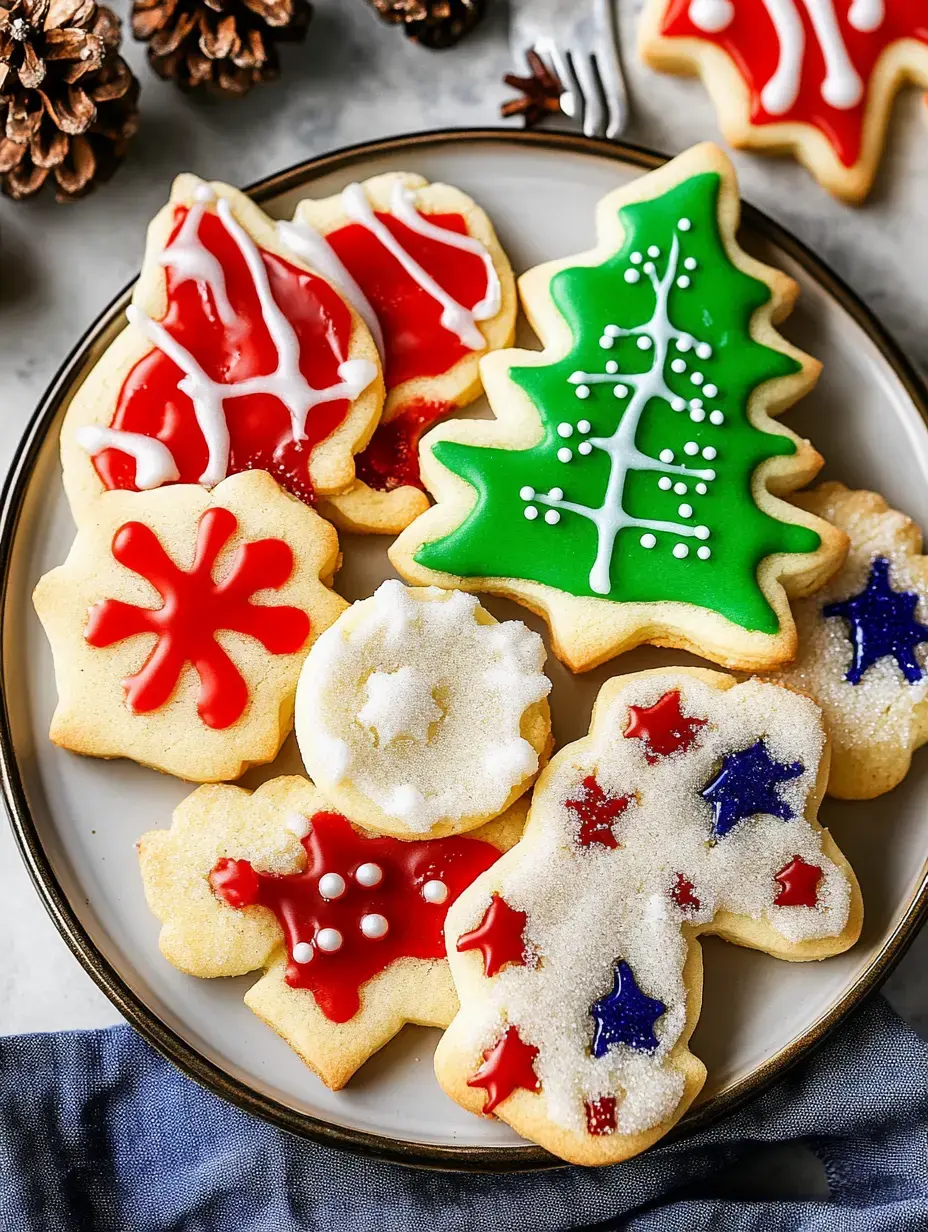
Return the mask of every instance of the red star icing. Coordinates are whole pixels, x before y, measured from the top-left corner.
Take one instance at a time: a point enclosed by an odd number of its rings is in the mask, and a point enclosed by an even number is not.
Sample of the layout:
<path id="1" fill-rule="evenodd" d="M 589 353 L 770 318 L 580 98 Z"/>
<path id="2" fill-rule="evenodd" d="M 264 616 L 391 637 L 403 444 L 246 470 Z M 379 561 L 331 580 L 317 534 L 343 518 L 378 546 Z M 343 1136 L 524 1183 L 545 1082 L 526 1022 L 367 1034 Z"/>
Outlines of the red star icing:
<path id="1" fill-rule="evenodd" d="M 596 844 L 612 849 L 622 846 L 616 838 L 612 828 L 616 820 L 627 808 L 631 802 L 632 796 L 613 797 L 606 795 L 594 775 L 589 775 L 582 782 L 580 795 L 577 799 L 565 801 L 565 807 L 575 813 L 580 823 L 577 839 L 580 846 L 587 847 Z"/>
<path id="2" fill-rule="evenodd" d="M 699 910 L 701 904 L 699 899 L 695 896 L 693 883 L 681 873 L 677 873 L 670 894 L 677 906 L 682 910 Z"/>
<path id="3" fill-rule="evenodd" d="M 542 1087 L 534 1068 L 534 1062 L 539 1052 L 538 1048 L 523 1042 L 515 1026 L 510 1026 L 498 1042 L 484 1053 L 484 1062 L 473 1076 L 466 1082 L 469 1087 L 483 1087 L 487 1093 L 483 1109 L 484 1115 L 488 1115 L 517 1089 L 521 1088 L 537 1093 Z"/>
<path id="4" fill-rule="evenodd" d="M 817 902 L 817 887 L 823 875 L 822 869 L 806 862 L 798 855 L 774 876 L 780 887 L 774 901 L 778 906 L 797 906 L 814 907 Z"/>
<path id="5" fill-rule="evenodd" d="M 458 952 L 480 949 L 483 957 L 486 977 L 493 977 L 508 963 L 524 966 L 526 962 L 523 934 L 527 919 L 526 913 L 514 909 L 497 894 L 493 894 L 479 927 L 459 937 L 456 947 Z"/>
<path id="6" fill-rule="evenodd" d="M 746 84 L 750 97 L 750 121 L 757 126 L 788 122 L 806 123 L 821 131 L 843 165 L 852 167 L 861 156 L 863 131 L 868 105 L 875 95 L 870 86 L 875 67 L 889 48 L 905 38 L 928 44 L 928 11 L 920 0 L 845 0 L 840 4 L 825 0 L 814 6 L 807 0 L 704 0 L 670 0 L 660 30 L 668 38 L 700 39 L 717 45 L 728 53 Z M 820 25 L 812 18 L 816 9 Z"/>
<path id="7" fill-rule="evenodd" d="M 305 870 L 288 876 L 255 870 L 248 860 L 220 859 L 209 876 L 213 892 L 236 910 L 257 904 L 272 910 L 282 926 L 289 958 L 285 980 L 292 987 L 309 989 L 327 1019 L 345 1023 L 359 1011 L 361 986 L 399 957 L 442 958 L 446 955 L 443 931 L 447 910 L 464 889 L 499 857 L 499 850 L 484 841 L 461 837 L 405 842 L 387 837 L 376 838 L 360 834 L 338 813 L 316 813 L 310 820 L 310 832 L 302 841 L 307 857 Z M 438 880 L 448 891 L 443 902 L 425 901 L 422 887 Z"/>
<path id="8" fill-rule="evenodd" d="M 149 713 L 168 702 L 187 662 L 193 665 L 200 679 L 197 710 L 205 725 L 224 730 L 240 717 L 249 699 L 246 681 L 214 635 L 221 629 L 253 636 L 272 654 L 291 654 L 301 649 L 310 633 L 310 620 L 305 612 L 293 606 L 256 604 L 250 600 L 257 591 L 282 587 L 293 570 L 293 553 L 284 540 L 267 539 L 241 545 L 221 583 L 213 580 L 212 573 L 216 560 L 239 524 L 232 511 L 217 507 L 206 510 L 200 518 L 194 564 L 189 572 L 179 568 L 169 556 L 150 527 L 136 521 L 125 524 L 115 533 L 111 554 L 121 564 L 152 583 L 165 602 L 154 610 L 107 598 L 90 608 L 85 638 L 94 647 L 103 648 L 141 633 L 157 633 L 157 640 L 141 670 L 123 681 L 128 709 L 135 713 Z"/>
<path id="9" fill-rule="evenodd" d="M 680 707 L 680 694 L 678 690 L 672 690 L 664 694 L 652 707 L 629 706 L 630 722 L 624 734 L 627 738 L 637 738 L 643 741 L 646 760 L 653 765 L 662 757 L 678 752 L 688 751 L 695 742 L 697 729 L 707 724 L 707 719 L 683 716 Z"/>
<path id="10" fill-rule="evenodd" d="M 592 1136 L 602 1136 L 615 1132 L 617 1124 L 616 1117 L 616 1098 L 611 1096 L 606 1096 L 599 1099 L 586 1101 L 585 1108 L 588 1133 Z"/>

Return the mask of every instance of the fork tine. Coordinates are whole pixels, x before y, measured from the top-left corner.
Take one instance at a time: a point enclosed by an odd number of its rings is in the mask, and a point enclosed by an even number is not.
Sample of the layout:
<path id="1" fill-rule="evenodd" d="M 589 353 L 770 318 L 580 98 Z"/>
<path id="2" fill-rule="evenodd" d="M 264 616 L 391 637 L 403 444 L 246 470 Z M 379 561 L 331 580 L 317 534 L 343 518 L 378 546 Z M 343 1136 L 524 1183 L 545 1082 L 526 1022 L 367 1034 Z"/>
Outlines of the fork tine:
<path id="1" fill-rule="evenodd" d="M 627 92 L 619 54 L 617 21 L 613 0 L 595 0 L 594 11 L 596 23 L 600 36 L 597 40 L 597 63 L 609 117 L 606 134 L 610 139 L 616 139 L 621 135 L 626 125 L 628 116 L 628 103 Z"/>
<path id="2" fill-rule="evenodd" d="M 595 56 L 577 53 L 568 57 L 579 85 L 584 105 L 583 110 L 583 130 L 585 135 L 593 137 L 601 137 L 605 135 L 607 126 L 607 114 Z"/>
<path id="3" fill-rule="evenodd" d="M 560 104 L 563 114 L 574 119 L 582 112 L 582 93 L 568 58 L 563 55 L 552 38 L 538 38 L 534 46 L 534 51 L 544 59 L 548 59 L 561 83 L 563 91 L 560 98 Z"/>

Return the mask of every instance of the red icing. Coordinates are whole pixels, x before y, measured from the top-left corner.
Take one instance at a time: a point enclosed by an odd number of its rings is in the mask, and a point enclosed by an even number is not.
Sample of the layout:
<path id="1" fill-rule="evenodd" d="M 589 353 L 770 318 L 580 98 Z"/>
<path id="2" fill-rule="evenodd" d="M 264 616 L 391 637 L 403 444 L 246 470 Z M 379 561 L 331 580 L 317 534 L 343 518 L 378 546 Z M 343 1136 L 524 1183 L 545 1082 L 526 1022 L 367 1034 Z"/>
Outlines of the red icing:
<path id="1" fill-rule="evenodd" d="M 466 1082 L 469 1087 L 483 1087 L 487 1092 L 483 1110 L 484 1115 L 488 1115 L 517 1089 L 522 1088 L 536 1093 L 542 1087 L 534 1068 L 534 1062 L 539 1052 L 538 1048 L 523 1042 L 515 1026 L 510 1026 L 496 1044 L 484 1053 L 484 1062 L 473 1076 Z"/>
<path id="2" fill-rule="evenodd" d="M 445 957 L 443 929 L 447 910 L 464 889 L 499 857 L 499 850 L 481 840 L 462 838 L 401 842 L 392 838 L 361 835 L 338 813 L 321 812 L 311 817 L 311 831 L 303 841 L 307 857 L 305 871 L 284 876 L 255 870 L 247 860 L 220 859 L 209 876 L 213 891 L 235 909 L 259 903 L 273 911 L 283 927 L 289 958 L 285 980 L 291 987 L 309 989 L 326 1017 L 335 1022 L 348 1022 L 360 1009 L 360 987 L 398 958 L 406 957 L 429 959 Z M 344 942 L 335 952 L 326 952 L 314 944 L 312 961 L 298 964 L 293 958 L 294 945 L 313 942 L 320 928 L 337 928 Z M 334 900 L 323 899 L 317 885 L 324 873 L 337 873 L 344 879 L 346 891 Z M 378 913 L 388 920 L 388 932 L 380 939 L 369 939 L 360 930 L 361 917 Z M 420 892 L 423 885 L 434 878 L 444 882 L 450 893 L 443 904 L 427 903 Z M 354 877 L 364 863 L 376 863 L 384 873 L 378 885 L 364 888 Z"/>
<path id="3" fill-rule="evenodd" d="M 699 910 L 701 904 L 694 892 L 694 885 L 683 873 L 677 873 L 670 894 L 677 906 L 682 910 Z"/>
<path id="4" fill-rule="evenodd" d="M 205 511 L 199 520 L 195 558 L 190 572 L 178 568 L 149 526 L 134 521 L 123 525 L 114 536 L 111 553 L 118 562 L 152 583 L 164 600 L 161 608 L 149 609 L 109 598 L 92 605 L 84 637 L 92 645 L 100 649 L 141 633 L 156 633 L 156 642 L 140 671 L 123 681 L 128 709 L 136 713 L 149 713 L 168 702 L 187 662 L 193 665 L 200 679 L 197 710 L 206 726 L 224 730 L 240 717 L 248 702 L 248 689 L 241 673 L 215 638 L 217 630 L 230 630 L 255 638 L 272 654 L 293 654 L 302 648 L 310 632 L 308 614 L 294 606 L 253 604 L 250 597 L 259 590 L 281 588 L 293 571 L 293 553 L 288 545 L 280 539 L 266 539 L 241 545 L 221 582 L 213 581 L 213 569 L 217 558 L 239 525 L 232 511 L 216 506 Z"/>
<path id="5" fill-rule="evenodd" d="M 695 743 L 697 729 L 705 725 L 708 720 L 683 716 L 680 707 L 680 695 L 677 689 L 666 693 L 651 707 L 629 706 L 630 722 L 624 733 L 626 738 L 637 738 L 643 740 L 646 758 L 652 765 L 661 757 L 677 752 L 686 751 Z"/>
<path id="6" fill-rule="evenodd" d="M 805 4 L 796 2 L 796 10 L 805 28 L 805 47 L 800 86 L 795 103 L 782 115 L 770 115 L 761 104 L 761 92 L 776 70 L 779 58 L 779 42 L 765 0 L 736 0 L 732 22 L 721 32 L 710 33 L 698 28 L 689 17 L 690 0 L 670 0 L 660 32 L 669 37 L 695 38 L 716 44 L 730 55 L 749 88 L 752 124 L 758 125 L 790 121 L 811 124 L 823 133 L 844 165 L 851 166 L 860 158 L 864 118 L 869 98 L 869 83 L 877 61 L 884 50 L 898 40 L 909 38 L 928 44 L 928 10 L 921 0 L 886 0 L 884 22 L 873 32 L 856 31 L 848 22 L 849 2 L 833 5 L 850 59 L 865 87 L 861 102 L 852 108 L 837 109 L 824 101 L 820 89 L 825 76 L 824 57 Z"/>
<path id="7" fill-rule="evenodd" d="M 452 404 L 417 400 L 406 407 L 392 419 L 379 425 L 366 449 L 355 458 L 357 478 L 377 491 L 389 491 L 402 486 L 422 487 L 420 476 L 418 452 L 419 441 L 424 432 L 453 408 Z"/>
<path id="8" fill-rule="evenodd" d="M 596 844 L 612 849 L 621 846 L 614 834 L 613 827 L 616 820 L 627 808 L 632 800 L 631 796 L 614 797 L 606 795 L 594 775 L 589 775 L 583 780 L 579 798 L 565 801 L 565 807 L 575 814 L 580 823 L 577 839 L 580 846 L 587 847 Z"/>
<path id="9" fill-rule="evenodd" d="M 617 1124 L 616 1117 L 616 1098 L 611 1096 L 606 1096 L 596 1100 L 586 1101 L 585 1106 L 588 1133 L 593 1136 L 602 1136 L 615 1132 Z"/>
<path id="10" fill-rule="evenodd" d="M 522 966 L 526 965 L 525 946 L 523 933 L 527 920 L 526 913 L 514 909 L 497 894 L 493 894 L 490 903 L 479 926 L 459 938 L 456 948 L 460 952 L 479 949 L 483 957 L 486 977 L 493 977 L 508 963 Z"/>
<path id="11" fill-rule="evenodd" d="M 199 240 L 222 264 L 228 296 L 239 323 L 227 328 L 221 323 L 203 283 L 178 282 L 173 270 L 167 269 L 168 310 L 160 322 L 193 356 L 211 379 L 231 382 L 275 371 L 278 354 L 262 317 L 253 281 L 238 247 L 216 214 L 207 212 L 200 223 Z M 224 402 L 231 441 L 229 475 L 256 468 L 269 471 L 286 489 L 309 504 L 314 497 L 307 467 L 311 451 L 343 422 L 350 406 L 346 400 L 320 403 L 307 413 L 305 441 L 293 442 L 290 416 L 284 402 L 269 394 L 251 394 Z M 183 372 L 162 352 L 154 348 L 133 367 L 122 387 L 111 426 L 158 438 L 172 451 L 182 482 L 197 483 L 207 464 L 207 448 L 188 396 L 177 388 Z M 274 299 L 292 326 L 300 345 L 300 371 L 315 389 L 337 384 L 339 363 L 347 357 L 352 315 L 340 297 L 327 283 L 268 252 L 261 251 Z M 105 487 L 135 490 L 135 460 L 117 449 L 107 449 L 94 457 L 95 467 Z M 175 236 L 188 210 L 180 206 L 175 212 Z"/>
<path id="12" fill-rule="evenodd" d="M 817 902 L 817 887 L 823 875 L 822 869 L 806 862 L 798 855 L 774 876 L 780 886 L 774 901 L 777 906 L 797 906 L 814 907 Z"/>

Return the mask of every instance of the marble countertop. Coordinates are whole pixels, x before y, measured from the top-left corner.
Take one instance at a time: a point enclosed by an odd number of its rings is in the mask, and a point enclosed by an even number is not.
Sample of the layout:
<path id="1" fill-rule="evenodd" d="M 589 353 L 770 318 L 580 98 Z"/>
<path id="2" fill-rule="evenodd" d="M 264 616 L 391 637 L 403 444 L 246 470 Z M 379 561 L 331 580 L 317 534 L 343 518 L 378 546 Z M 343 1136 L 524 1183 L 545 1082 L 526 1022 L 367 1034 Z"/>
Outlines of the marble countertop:
<path id="1" fill-rule="evenodd" d="M 283 80 L 257 90 L 245 100 L 203 100 L 183 96 L 148 70 L 143 49 L 129 42 L 127 56 L 143 82 L 141 126 L 128 160 L 114 180 L 86 202 L 63 208 L 48 197 L 28 205 L 0 201 L 0 473 L 7 466 L 25 422 L 59 363 L 85 328 L 139 267 L 146 224 L 167 197 L 173 176 L 184 169 L 243 185 L 316 154 L 350 143 L 428 127 L 494 125 L 507 90 L 500 77 L 509 67 L 506 4 L 496 0 L 483 27 L 451 53 L 428 53 L 379 23 L 362 0 L 316 0 L 316 16 L 304 47 L 283 48 Z M 744 195 L 796 233 L 862 295 L 917 365 L 928 370 L 928 336 L 923 329 L 924 279 L 928 258 L 924 205 L 928 184 L 928 125 L 917 93 L 910 90 L 896 105 L 889 144 L 875 192 L 865 207 L 855 211 L 832 200 L 797 166 L 787 160 L 736 157 Z M 0 828 L 0 1033 L 102 1026 L 120 1017 L 68 952 L 38 901 L 5 825 Z M 636 64 L 632 50 L 636 4 L 622 2 L 624 54 L 633 104 L 629 140 L 671 153 L 718 134 L 713 112 L 699 83 L 654 75 Z M 916 942 L 885 987 L 890 1000 L 923 1034 L 928 1035 L 928 938 L 925 932 Z M 113 5 L 125 16 L 124 0 Z"/>

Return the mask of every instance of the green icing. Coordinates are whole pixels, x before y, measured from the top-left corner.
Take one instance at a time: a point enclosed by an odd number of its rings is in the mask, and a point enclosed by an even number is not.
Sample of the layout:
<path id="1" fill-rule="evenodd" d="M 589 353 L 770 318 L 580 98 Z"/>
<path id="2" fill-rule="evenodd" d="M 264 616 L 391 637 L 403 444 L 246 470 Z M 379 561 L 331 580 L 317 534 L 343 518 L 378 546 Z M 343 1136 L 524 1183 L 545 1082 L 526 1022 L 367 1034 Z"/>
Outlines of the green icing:
<path id="1" fill-rule="evenodd" d="M 462 576 L 510 577 L 539 582 L 577 596 L 596 596 L 619 602 L 679 600 L 713 610 L 748 630 L 775 634 L 779 624 L 757 581 L 757 565 L 771 553 L 812 553 L 821 543 L 815 532 L 771 518 L 757 507 L 751 495 L 751 475 L 766 458 L 795 452 L 791 440 L 754 428 L 747 419 L 748 397 L 763 382 L 799 371 L 796 360 L 750 338 L 752 313 L 770 299 L 769 286 L 737 269 L 727 256 L 717 227 L 719 176 L 708 173 L 691 177 L 657 199 L 623 207 L 619 214 L 626 236 L 623 249 L 598 266 L 565 268 L 551 281 L 551 296 L 571 329 L 574 345 L 565 359 L 545 366 L 513 368 L 509 373 L 537 408 L 545 434 L 537 445 L 521 451 L 438 441 L 435 458 L 474 487 L 477 501 L 463 522 L 447 536 L 421 546 L 415 559 L 426 567 Z M 715 477 L 674 472 L 680 465 L 691 471 L 715 471 Z M 686 532 L 708 527 L 707 538 Z M 666 486 L 686 484 L 685 494 Z"/>

